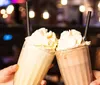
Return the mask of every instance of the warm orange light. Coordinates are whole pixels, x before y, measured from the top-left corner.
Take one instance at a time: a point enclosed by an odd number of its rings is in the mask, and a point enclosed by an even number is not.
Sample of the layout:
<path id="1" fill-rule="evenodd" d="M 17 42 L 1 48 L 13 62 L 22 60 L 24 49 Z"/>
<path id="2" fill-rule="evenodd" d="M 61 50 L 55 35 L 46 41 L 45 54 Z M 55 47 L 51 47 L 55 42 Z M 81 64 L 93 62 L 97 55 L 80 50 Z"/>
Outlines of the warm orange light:
<path id="1" fill-rule="evenodd" d="M 5 9 L 1 9 L 1 14 L 5 14 L 6 12 L 6 10 Z"/>
<path id="2" fill-rule="evenodd" d="M 3 14 L 3 18 L 7 18 L 8 16 L 8 14 Z"/>

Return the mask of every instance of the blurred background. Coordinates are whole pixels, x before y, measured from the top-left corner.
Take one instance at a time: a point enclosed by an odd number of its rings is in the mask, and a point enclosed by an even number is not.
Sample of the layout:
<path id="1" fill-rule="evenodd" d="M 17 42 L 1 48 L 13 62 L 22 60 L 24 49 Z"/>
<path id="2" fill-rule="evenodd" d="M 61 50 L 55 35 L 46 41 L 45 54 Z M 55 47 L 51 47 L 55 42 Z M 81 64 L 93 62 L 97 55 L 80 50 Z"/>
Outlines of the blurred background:
<path id="1" fill-rule="evenodd" d="M 100 70 L 100 46 L 100 0 L 28 0 L 29 6 L 29 17 L 30 29 L 30 33 L 34 32 L 36 29 L 43 28 L 54 31 L 57 35 L 59 39 L 59 37 L 61 32 L 65 30 L 74 29 L 79 30 L 82 34 L 83 35 L 84 33 L 86 22 L 87 11 L 92 11 L 90 26 L 88 30 L 87 36 L 87 40 L 89 40 L 91 41 L 90 52 L 91 59 L 92 69 L 95 69 Z M 23 44 L 24 40 L 27 35 L 26 22 L 26 6 L 25 4 L 26 0 L 0 0 L 0 69 L 4 68 L 10 65 L 17 63 L 18 58 Z M 49 71 L 45 78 L 47 81 L 47 85 L 63 85 L 63 81 L 60 75 L 59 69 L 55 58 L 53 62 L 52 63 L 52 67 Z M 96 64 L 99 63 L 99 65 Z"/>

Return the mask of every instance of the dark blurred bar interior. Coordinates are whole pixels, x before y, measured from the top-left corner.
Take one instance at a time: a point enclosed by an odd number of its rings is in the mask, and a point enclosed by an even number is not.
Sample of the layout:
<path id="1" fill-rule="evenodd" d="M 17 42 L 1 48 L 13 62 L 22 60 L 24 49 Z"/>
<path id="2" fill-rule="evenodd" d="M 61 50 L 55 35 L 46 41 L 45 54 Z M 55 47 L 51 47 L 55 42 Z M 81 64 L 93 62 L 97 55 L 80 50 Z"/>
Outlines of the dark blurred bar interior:
<path id="1" fill-rule="evenodd" d="M 61 32 L 65 30 L 74 29 L 79 30 L 82 34 L 83 35 L 84 33 L 86 22 L 85 23 L 87 14 L 88 11 L 92 11 L 91 19 L 89 28 L 87 34 L 87 40 L 89 40 L 91 41 L 90 50 L 91 61 L 92 65 L 92 69 L 100 70 L 100 65 L 95 68 L 96 64 L 95 62 L 100 62 L 100 39 L 100 1 L 98 0 L 29 0 L 28 3 L 29 3 L 29 7 L 30 31 L 31 33 L 40 28 L 46 28 L 46 29 L 54 31 L 57 35 L 58 39 L 59 37 Z M 13 64 L 17 63 L 18 58 L 23 44 L 24 40 L 27 35 L 26 28 L 26 15 L 25 0 L 0 0 L 0 69 L 4 68 Z M 60 75 L 59 69 L 55 58 L 54 61 L 52 63 L 53 66 L 52 67 L 49 71 L 45 78 L 47 81 L 47 85 L 63 85 L 63 82 Z"/>

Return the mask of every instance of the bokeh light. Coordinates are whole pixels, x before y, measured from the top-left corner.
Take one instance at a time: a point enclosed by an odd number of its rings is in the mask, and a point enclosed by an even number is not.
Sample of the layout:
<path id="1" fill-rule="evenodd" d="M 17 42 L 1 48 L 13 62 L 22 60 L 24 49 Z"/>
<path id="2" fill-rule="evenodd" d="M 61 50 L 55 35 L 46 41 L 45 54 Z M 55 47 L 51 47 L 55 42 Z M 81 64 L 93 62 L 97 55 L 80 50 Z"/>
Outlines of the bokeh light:
<path id="1" fill-rule="evenodd" d="M 8 17 L 8 14 L 2 14 L 4 15 L 1 17 L 6 18 Z"/>
<path id="2" fill-rule="evenodd" d="M 99 23 L 100 21 L 100 16 L 99 18 Z"/>
<path id="3" fill-rule="evenodd" d="M 35 12 L 32 10 L 29 11 L 29 16 L 30 18 L 34 18 L 35 16 Z"/>
<path id="4" fill-rule="evenodd" d="M 10 34 L 6 34 L 3 36 L 3 40 L 6 41 L 12 40 L 13 36 Z"/>
<path id="5" fill-rule="evenodd" d="M 79 8 L 80 13 L 81 12 L 85 12 L 85 6 L 84 5 L 80 5 Z"/>
<path id="6" fill-rule="evenodd" d="M 9 5 L 6 10 L 7 14 L 11 14 L 14 10 L 14 6 L 13 5 Z"/>
<path id="7" fill-rule="evenodd" d="M 6 10 L 5 9 L 1 9 L 1 14 L 5 14 L 6 12 Z"/>
<path id="8" fill-rule="evenodd" d="M 97 7 L 98 5 L 99 10 L 100 8 L 100 1 L 99 1 Z"/>
<path id="9" fill-rule="evenodd" d="M 50 16 L 48 11 L 44 11 L 43 14 L 43 19 L 49 19 Z"/>
<path id="10" fill-rule="evenodd" d="M 69 0 L 61 0 L 61 4 L 63 5 L 67 5 L 68 1 Z"/>

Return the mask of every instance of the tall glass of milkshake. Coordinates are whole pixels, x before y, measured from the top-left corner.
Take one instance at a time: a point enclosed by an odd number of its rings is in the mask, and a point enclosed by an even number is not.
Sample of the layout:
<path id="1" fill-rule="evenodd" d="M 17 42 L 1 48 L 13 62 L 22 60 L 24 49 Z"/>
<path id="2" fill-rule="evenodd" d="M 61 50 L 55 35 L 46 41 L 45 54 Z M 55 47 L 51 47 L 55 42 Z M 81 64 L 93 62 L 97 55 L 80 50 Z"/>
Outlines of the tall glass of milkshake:
<path id="1" fill-rule="evenodd" d="M 83 41 L 83 39 L 80 32 L 73 29 L 71 30 L 62 32 L 59 40 L 58 41 L 58 45 L 56 55 L 57 60 L 60 71 L 65 84 L 66 85 L 89 85 L 92 80 L 92 74 L 91 65 L 89 51 L 88 47 L 90 44 L 90 42 L 88 41 Z"/>
<path id="2" fill-rule="evenodd" d="M 26 38 L 23 46 L 19 57 L 18 62 L 19 67 L 17 72 L 16 73 L 14 77 L 14 85 L 40 85 L 40 83 L 45 76 L 47 72 L 49 69 L 49 67 L 53 60 L 55 55 L 55 50 L 57 43 L 57 39 L 55 33 L 51 31 L 47 32 L 47 29 L 41 28 L 43 29 L 39 29 L 34 32 L 31 36 L 27 37 Z"/>

